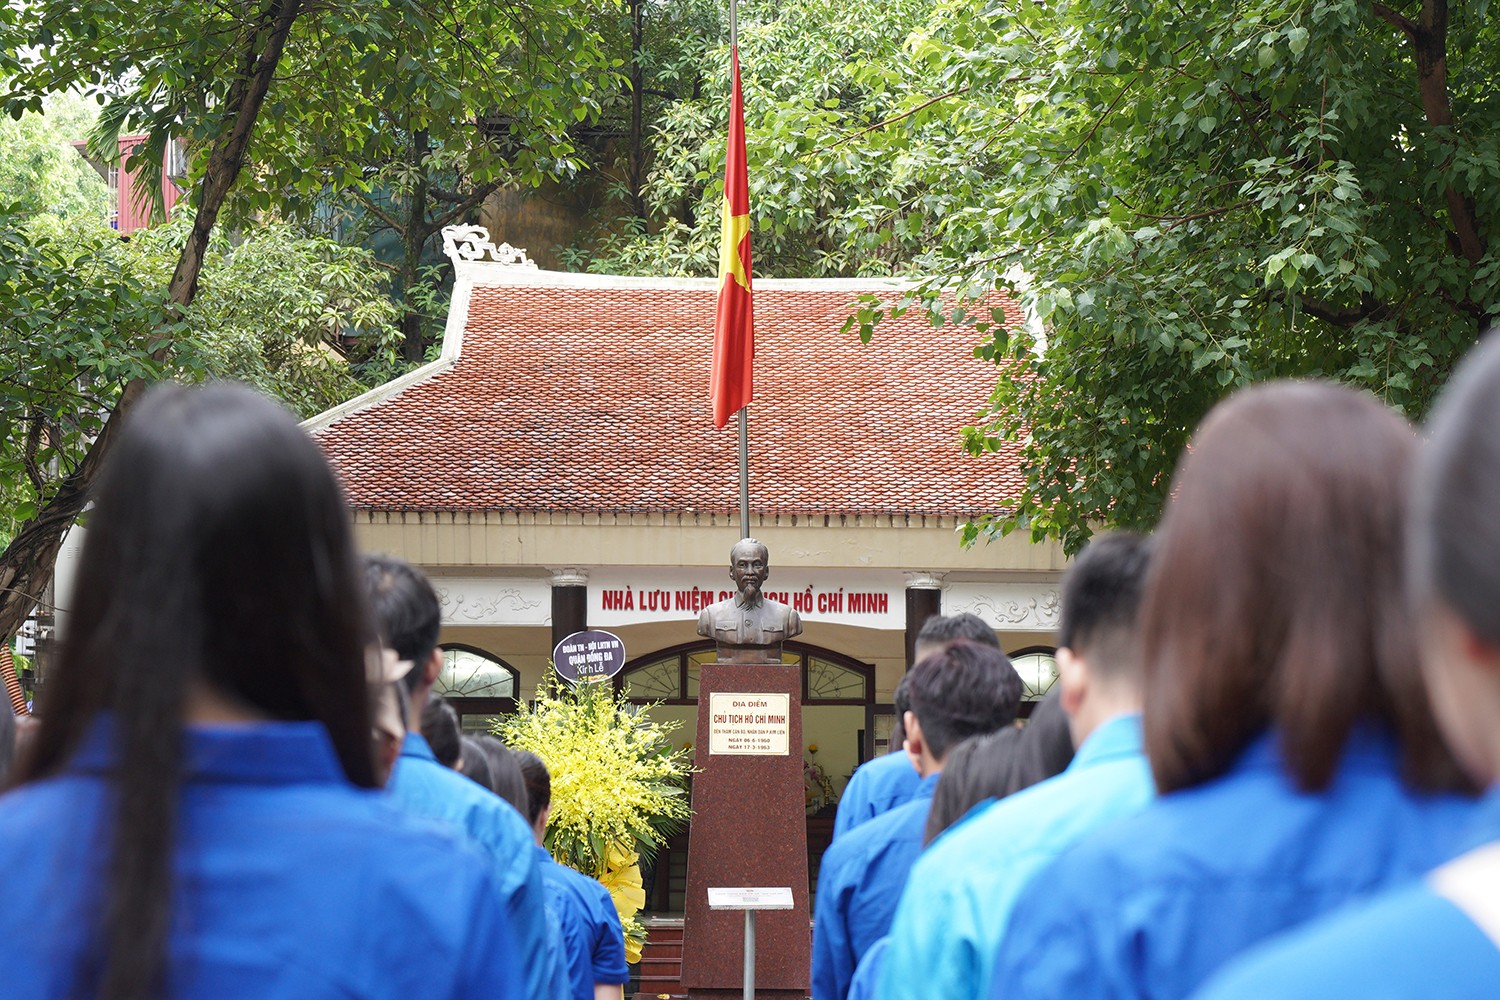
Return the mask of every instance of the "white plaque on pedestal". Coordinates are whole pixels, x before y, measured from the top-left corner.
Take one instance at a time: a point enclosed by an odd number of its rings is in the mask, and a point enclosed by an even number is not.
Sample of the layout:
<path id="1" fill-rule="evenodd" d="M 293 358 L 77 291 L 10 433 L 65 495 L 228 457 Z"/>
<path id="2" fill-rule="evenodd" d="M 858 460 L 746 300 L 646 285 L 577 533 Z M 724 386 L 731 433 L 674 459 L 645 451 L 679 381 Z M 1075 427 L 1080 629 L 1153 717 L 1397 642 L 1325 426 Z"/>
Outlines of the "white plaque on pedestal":
<path id="1" fill-rule="evenodd" d="M 730 692 L 709 694 L 709 754 L 784 756 L 789 755 L 789 695 L 782 693 L 751 693 Z"/>
<path id="2" fill-rule="evenodd" d="M 793 897 L 791 887 L 739 887 L 717 888 L 711 887 L 707 889 L 710 910 L 780 910 L 793 908 Z"/>

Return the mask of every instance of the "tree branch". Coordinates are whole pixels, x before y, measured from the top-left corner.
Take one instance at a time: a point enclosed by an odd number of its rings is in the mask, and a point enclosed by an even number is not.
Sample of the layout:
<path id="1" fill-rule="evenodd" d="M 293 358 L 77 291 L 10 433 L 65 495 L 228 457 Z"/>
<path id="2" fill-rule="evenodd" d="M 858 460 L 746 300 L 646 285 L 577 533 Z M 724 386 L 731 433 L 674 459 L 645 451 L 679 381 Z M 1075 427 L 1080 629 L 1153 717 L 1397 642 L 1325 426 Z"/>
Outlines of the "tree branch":
<path id="1" fill-rule="evenodd" d="M 931 106 L 953 97 L 962 95 L 970 90 L 969 85 L 961 88 L 936 96 L 906 111 L 845 136 L 825 147 L 821 152 L 838 147 L 871 132 L 879 130 L 914 115 Z"/>
<path id="2" fill-rule="evenodd" d="M 388 227 L 398 233 L 403 232 L 405 227 L 403 223 L 380 206 L 377 201 L 366 192 L 357 188 L 353 188 L 352 192 L 355 198 L 359 200 L 371 214 L 378 218 Z"/>
<path id="3" fill-rule="evenodd" d="M 1386 21 L 1406 33 L 1410 37 L 1415 38 L 1419 31 L 1419 26 L 1408 18 L 1381 3 L 1374 2 L 1371 8 L 1376 17 Z"/>

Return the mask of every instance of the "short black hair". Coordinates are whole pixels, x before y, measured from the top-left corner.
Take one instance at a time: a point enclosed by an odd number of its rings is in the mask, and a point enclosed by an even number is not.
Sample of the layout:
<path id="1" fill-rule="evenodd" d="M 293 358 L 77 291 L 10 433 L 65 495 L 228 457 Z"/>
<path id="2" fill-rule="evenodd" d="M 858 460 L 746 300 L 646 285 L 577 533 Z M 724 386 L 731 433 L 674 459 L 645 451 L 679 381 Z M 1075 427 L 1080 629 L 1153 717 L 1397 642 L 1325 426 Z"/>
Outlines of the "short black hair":
<path id="1" fill-rule="evenodd" d="M 920 660 L 908 676 L 911 709 L 921 726 L 923 739 L 934 758 L 943 761 L 949 749 L 965 738 L 995 731 L 1013 722 L 1016 717 L 1023 691 L 1023 683 L 1007 657 L 998 648 L 958 639 Z"/>
<path id="2" fill-rule="evenodd" d="M 1140 676 L 1139 630 L 1136 625 L 1152 550 L 1150 539 L 1134 532 L 1122 531 L 1095 538 L 1083 551 L 1063 577 L 1058 643 L 1088 658 L 1090 669 L 1113 676 Z"/>
<path id="3" fill-rule="evenodd" d="M 999 649 L 1000 645 L 994 629 L 977 615 L 968 612 L 950 616 L 934 615 L 926 620 L 919 631 L 916 641 L 918 645 L 939 646 L 955 640 L 966 640 Z"/>
<path id="4" fill-rule="evenodd" d="M 528 751 L 511 750 L 519 766 L 521 775 L 524 782 L 528 806 L 526 816 L 533 825 L 543 809 L 551 805 L 551 777 L 546 765 L 537 755 Z"/>
<path id="5" fill-rule="evenodd" d="M 421 714 L 420 727 L 422 735 L 429 745 L 438 762 L 451 769 L 458 761 L 462 751 L 460 726 L 456 712 L 446 700 L 438 696 L 433 696 L 428 701 Z"/>
<path id="6" fill-rule="evenodd" d="M 364 557 L 364 580 L 367 598 L 372 616 L 385 645 L 396 652 L 400 660 L 412 662 L 413 668 L 403 679 L 408 691 L 413 690 L 422 676 L 422 668 L 437 646 L 441 624 L 441 608 L 437 595 L 425 575 L 406 561 L 389 555 L 369 554 Z"/>

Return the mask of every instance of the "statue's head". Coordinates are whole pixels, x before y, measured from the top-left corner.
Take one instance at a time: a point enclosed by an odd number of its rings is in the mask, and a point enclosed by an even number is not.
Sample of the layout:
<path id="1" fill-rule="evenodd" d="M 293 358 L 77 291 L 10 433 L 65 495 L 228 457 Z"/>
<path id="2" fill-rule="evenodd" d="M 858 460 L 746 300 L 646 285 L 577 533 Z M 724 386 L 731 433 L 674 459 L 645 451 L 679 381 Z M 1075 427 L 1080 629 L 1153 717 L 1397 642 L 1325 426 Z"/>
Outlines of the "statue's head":
<path id="1" fill-rule="evenodd" d="M 730 575 L 740 593 L 757 596 L 769 574 L 768 549 L 764 544 L 752 538 L 744 538 L 734 545 L 730 554 Z"/>

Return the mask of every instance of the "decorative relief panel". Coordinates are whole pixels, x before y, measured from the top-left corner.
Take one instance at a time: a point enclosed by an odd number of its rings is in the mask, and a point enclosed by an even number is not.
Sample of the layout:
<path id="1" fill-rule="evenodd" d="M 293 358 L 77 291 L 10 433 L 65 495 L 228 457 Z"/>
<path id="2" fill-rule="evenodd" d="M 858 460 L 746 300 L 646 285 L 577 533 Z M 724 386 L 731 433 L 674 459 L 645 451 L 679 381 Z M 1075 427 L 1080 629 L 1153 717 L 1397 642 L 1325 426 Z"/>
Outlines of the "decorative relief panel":
<path id="1" fill-rule="evenodd" d="M 1052 630 L 1058 626 L 1060 606 L 1060 592 L 1057 584 L 1003 583 L 990 584 L 966 582 L 948 585 L 943 594 L 941 611 L 946 615 L 968 612 L 978 616 L 999 630 Z"/>
<path id="2" fill-rule="evenodd" d="M 433 577 L 431 581 L 438 595 L 444 623 L 451 625 L 546 625 L 550 623 L 550 592 L 546 581 L 522 579 L 450 578 Z"/>

